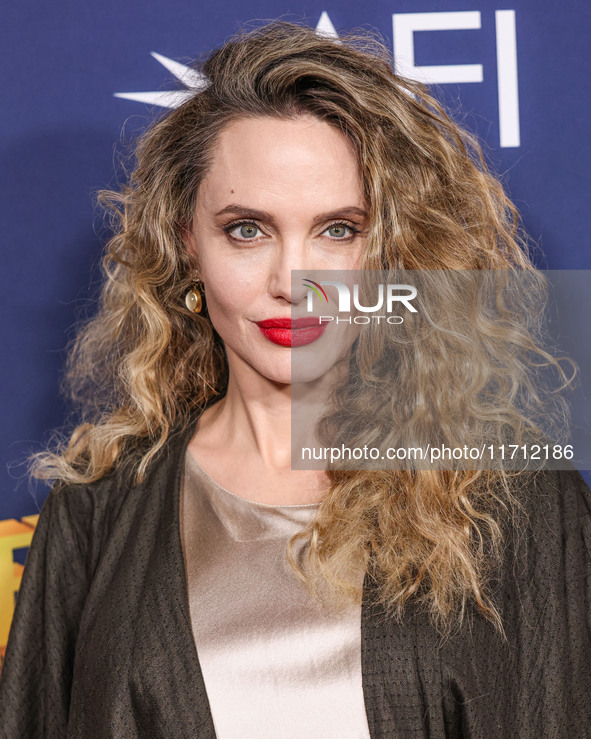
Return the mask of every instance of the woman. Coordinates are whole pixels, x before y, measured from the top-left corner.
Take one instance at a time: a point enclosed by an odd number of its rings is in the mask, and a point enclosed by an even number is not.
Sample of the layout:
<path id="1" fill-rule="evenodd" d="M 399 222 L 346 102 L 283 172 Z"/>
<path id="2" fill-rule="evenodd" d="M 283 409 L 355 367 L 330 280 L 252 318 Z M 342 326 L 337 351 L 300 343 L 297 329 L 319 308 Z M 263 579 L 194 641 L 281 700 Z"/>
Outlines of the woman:
<path id="1" fill-rule="evenodd" d="M 519 486 L 503 471 L 291 470 L 290 457 L 292 356 L 325 340 L 290 322 L 293 315 L 302 315 L 307 289 L 291 280 L 292 270 L 533 270 L 517 230 L 515 210 L 485 166 L 475 141 L 448 118 L 421 86 L 396 77 L 386 50 L 366 36 L 331 41 L 295 24 L 275 23 L 230 39 L 201 68 L 209 84 L 147 131 L 138 144 L 136 167 L 122 192 L 102 194 L 119 218 L 105 261 L 106 277 L 99 314 L 82 330 L 71 352 L 68 376 L 72 395 L 85 413 L 65 448 L 37 458 L 36 474 L 56 481 L 41 511 L 17 600 L 0 687 L 3 736 L 150 737 L 192 736 L 571 737 L 591 734 L 591 653 L 589 611 L 591 500 L 589 490 L 575 470 L 518 476 Z M 349 337 L 330 362 L 308 378 L 312 401 L 328 397 L 327 381 L 355 337 Z M 322 403 L 310 403 L 310 426 L 314 428 Z"/>

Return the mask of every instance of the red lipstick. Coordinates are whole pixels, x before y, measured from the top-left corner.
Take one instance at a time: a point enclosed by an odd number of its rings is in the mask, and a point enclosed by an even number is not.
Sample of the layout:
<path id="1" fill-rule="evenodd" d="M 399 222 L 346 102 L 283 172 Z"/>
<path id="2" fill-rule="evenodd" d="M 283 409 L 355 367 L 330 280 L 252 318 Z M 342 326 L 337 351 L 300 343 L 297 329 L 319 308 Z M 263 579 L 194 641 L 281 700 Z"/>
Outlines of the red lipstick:
<path id="1" fill-rule="evenodd" d="M 314 317 L 306 317 L 294 319 L 288 318 L 273 318 L 257 322 L 258 327 L 263 335 L 272 342 L 281 346 L 292 347 L 300 346 L 312 343 L 322 336 L 326 328 L 327 324 L 321 324 L 318 316 Z"/>

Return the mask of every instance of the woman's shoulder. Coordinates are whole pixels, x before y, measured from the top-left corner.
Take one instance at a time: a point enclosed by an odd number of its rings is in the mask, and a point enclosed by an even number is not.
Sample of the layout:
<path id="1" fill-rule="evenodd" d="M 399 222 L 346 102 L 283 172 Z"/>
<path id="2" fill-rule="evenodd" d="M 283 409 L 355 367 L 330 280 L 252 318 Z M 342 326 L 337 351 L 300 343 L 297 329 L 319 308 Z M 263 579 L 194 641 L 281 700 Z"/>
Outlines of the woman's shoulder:
<path id="1" fill-rule="evenodd" d="M 591 580 L 591 491 L 580 471 L 573 467 L 566 469 L 545 469 L 518 474 L 511 481 L 512 494 L 517 503 L 510 516 L 504 516 L 505 534 L 504 579 L 520 590 L 531 591 L 532 584 L 540 599 L 540 607 L 547 598 L 561 598 L 564 593 L 565 582 L 578 583 L 583 588 L 587 579 Z"/>
<path id="2" fill-rule="evenodd" d="M 134 516 L 141 515 L 139 509 L 144 511 L 161 509 L 170 505 L 170 497 L 177 488 L 183 467 L 184 452 L 188 439 L 187 428 L 182 428 L 172 432 L 158 452 L 148 464 L 144 473 L 138 481 L 136 473 L 142 455 L 136 450 L 98 479 L 88 482 L 75 483 L 58 480 L 54 483 L 41 509 L 40 519 L 47 517 L 49 511 L 58 524 L 79 531 L 81 535 L 90 535 L 99 530 L 106 530 L 108 535 L 116 526 L 131 522 Z"/>
<path id="3" fill-rule="evenodd" d="M 52 486 L 51 493 L 56 496 L 63 495 L 85 496 L 98 500 L 120 495 L 138 488 L 147 489 L 161 482 L 162 476 L 173 475 L 182 459 L 191 436 L 192 424 L 186 423 L 172 429 L 162 444 L 144 465 L 144 455 L 150 452 L 151 444 L 139 439 L 131 442 L 122 450 L 114 464 L 101 476 L 89 482 L 74 483 L 58 479 Z"/>
<path id="4" fill-rule="evenodd" d="M 564 545 L 566 538 L 581 534 L 591 554 L 591 490 L 579 470 L 574 467 L 564 469 L 545 469 L 527 475 L 526 481 L 519 490 L 518 497 L 523 504 L 523 509 L 528 520 L 530 531 L 539 545 L 552 540 L 559 542 Z"/>
<path id="5" fill-rule="evenodd" d="M 504 550 L 501 571 L 490 582 L 490 592 L 502 618 L 504 631 L 502 635 L 486 620 L 476 614 L 469 629 L 464 629 L 444 644 L 439 653 L 444 684 L 444 704 L 448 720 L 455 726 L 472 724 L 484 733 L 493 727 L 492 735 L 547 736 L 565 737 L 590 735 L 591 713 L 589 698 L 591 691 L 591 513 L 591 491 L 580 472 L 573 468 L 560 470 L 547 469 L 519 474 L 513 480 L 514 494 L 520 505 Z M 494 733 L 500 716 L 500 732 Z"/>
<path id="6" fill-rule="evenodd" d="M 542 651 L 563 640 L 563 649 L 569 649 L 569 636 L 577 641 L 586 660 L 591 656 L 591 527 L 591 491 L 581 473 L 575 467 L 567 469 L 553 470 L 545 469 L 525 476 L 517 496 L 522 504 L 521 512 L 510 537 L 502 576 L 504 605 L 515 626 L 523 630 L 525 620 L 531 627 L 531 644 L 537 644 Z M 520 607 L 514 611 L 516 603 Z"/>

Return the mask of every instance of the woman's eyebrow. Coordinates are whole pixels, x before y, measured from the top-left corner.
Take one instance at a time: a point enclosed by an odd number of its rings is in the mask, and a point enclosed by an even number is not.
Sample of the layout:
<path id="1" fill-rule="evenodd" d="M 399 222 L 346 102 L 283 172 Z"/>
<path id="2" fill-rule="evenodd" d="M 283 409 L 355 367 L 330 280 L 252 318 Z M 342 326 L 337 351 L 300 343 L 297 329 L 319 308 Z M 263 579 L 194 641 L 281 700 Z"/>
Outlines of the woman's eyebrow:
<path id="1" fill-rule="evenodd" d="M 215 214 L 216 217 L 227 214 L 234 214 L 243 217 L 275 223 L 275 219 L 270 213 L 238 204 L 230 204 Z M 367 218 L 367 212 L 361 208 L 354 206 L 346 206 L 339 209 L 320 214 L 314 218 L 314 225 L 335 218 L 343 218 L 353 216 Z"/>

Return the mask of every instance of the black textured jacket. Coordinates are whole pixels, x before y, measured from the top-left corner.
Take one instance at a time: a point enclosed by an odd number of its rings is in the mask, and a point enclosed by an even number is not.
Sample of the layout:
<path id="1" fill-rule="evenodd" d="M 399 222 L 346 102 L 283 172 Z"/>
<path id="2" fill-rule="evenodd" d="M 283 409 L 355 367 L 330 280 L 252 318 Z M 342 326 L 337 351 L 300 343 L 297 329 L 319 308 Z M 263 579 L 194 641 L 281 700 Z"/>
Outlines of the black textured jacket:
<path id="1" fill-rule="evenodd" d="M 179 526 L 179 491 L 185 451 L 193 426 L 172 437 L 141 485 L 122 484 L 114 474 L 87 486 L 53 488 L 43 506 L 26 562 L 0 680 L 0 736 L 8 738 L 154 739 L 216 736 L 191 628 Z M 507 640 L 477 612 L 462 631 L 443 643 L 419 609 L 410 607 L 403 626 L 383 618 L 369 605 L 370 584 L 367 578 L 361 628 L 363 692 L 372 737 L 454 737 L 578 739 L 591 736 L 591 491 L 575 469 L 565 472 L 543 471 L 524 492 L 528 513 L 525 547 L 507 542 L 504 570 L 494 584 L 495 602 L 504 620 Z"/>

